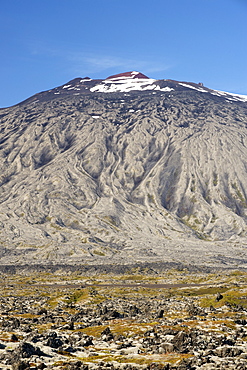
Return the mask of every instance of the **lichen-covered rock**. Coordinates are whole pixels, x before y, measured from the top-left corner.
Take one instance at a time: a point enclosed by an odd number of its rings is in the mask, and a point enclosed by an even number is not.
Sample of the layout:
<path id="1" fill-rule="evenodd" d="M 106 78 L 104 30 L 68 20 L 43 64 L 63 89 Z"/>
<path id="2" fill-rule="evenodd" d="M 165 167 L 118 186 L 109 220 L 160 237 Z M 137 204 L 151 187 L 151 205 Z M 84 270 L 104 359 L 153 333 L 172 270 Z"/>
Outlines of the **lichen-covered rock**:
<path id="1" fill-rule="evenodd" d="M 222 346 L 220 347 L 219 347 L 214 351 L 216 355 L 218 355 L 220 357 L 232 357 L 239 356 L 243 351 L 242 349 L 234 346 Z"/>

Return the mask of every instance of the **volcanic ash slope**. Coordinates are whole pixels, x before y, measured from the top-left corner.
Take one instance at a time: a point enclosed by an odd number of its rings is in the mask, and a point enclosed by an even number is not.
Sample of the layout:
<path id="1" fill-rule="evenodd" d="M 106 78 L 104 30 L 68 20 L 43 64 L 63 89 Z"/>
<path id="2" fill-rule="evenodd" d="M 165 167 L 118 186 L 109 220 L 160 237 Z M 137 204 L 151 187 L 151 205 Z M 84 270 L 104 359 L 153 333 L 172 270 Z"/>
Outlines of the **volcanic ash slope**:
<path id="1" fill-rule="evenodd" d="M 246 123 L 247 103 L 228 99 L 222 96 L 183 87 L 156 91 L 136 91 L 121 93 L 90 92 L 83 94 L 53 94 L 53 98 L 44 98 L 37 96 L 13 107 L 0 110 L 1 127 L 0 166 L 0 216 L 1 264 L 12 263 L 124 263 L 162 261 L 218 266 L 242 267 L 246 265 L 247 229 L 247 130 Z"/>

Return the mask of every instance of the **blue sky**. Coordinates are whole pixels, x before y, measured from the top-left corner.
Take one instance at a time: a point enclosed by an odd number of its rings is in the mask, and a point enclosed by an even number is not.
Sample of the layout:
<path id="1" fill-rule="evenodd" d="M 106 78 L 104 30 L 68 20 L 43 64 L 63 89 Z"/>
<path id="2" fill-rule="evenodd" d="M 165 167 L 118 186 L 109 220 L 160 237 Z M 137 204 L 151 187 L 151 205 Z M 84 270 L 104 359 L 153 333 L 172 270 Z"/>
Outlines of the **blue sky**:
<path id="1" fill-rule="evenodd" d="M 215 89 L 247 95 L 247 0 L 38 0 L 0 0 L 0 46 L 1 50 L 0 67 L 0 107 L 6 107 L 17 103 L 38 92 L 61 85 L 76 77 L 105 78 L 110 75 L 131 70 L 137 70 L 152 78 L 161 79 L 173 79 L 182 81 L 203 82 L 205 86 Z"/>

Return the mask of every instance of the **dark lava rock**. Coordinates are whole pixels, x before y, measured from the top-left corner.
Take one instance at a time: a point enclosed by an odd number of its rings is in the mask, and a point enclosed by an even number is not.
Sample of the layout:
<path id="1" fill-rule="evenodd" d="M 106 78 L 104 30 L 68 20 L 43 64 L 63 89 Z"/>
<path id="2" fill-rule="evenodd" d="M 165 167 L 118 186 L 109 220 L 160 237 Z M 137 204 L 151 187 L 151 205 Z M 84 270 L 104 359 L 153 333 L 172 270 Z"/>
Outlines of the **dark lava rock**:
<path id="1" fill-rule="evenodd" d="M 164 314 L 164 310 L 162 309 L 158 312 L 157 317 L 158 318 L 163 318 Z"/>
<path id="2" fill-rule="evenodd" d="M 132 305 L 130 308 L 129 312 L 131 316 L 135 316 L 141 313 L 140 309 L 135 305 Z"/>
<path id="3" fill-rule="evenodd" d="M 84 364 L 80 361 L 75 361 L 77 362 L 69 363 L 67 364 L 66 367 L 67 370 L 89 370 L 89 369 L 88 365 Z M 100 368 L 102 368 L 101 366 Z"/>
<path id="4" fill-rule="evenodd" d="M 62 340 L 58 338 L 51 337 L 49 338 L 48 339 L 46 345 L 52 348 L 55 348 L 56 349 L 62 346 L 63 345 L 63 341 Z"/>
<path id="5" fill-rule="evenodd" d="M 84 364 L 80 361 L 76 361 L 76 362 L 70 364 L 69 366 L 69 370 L 82 370 L 80 369 L 88 370 L 88 368 L 84 368 L 83 365 Z"/>
<path id="6" fill-rule="evenodd" d="M 13 333 L 10 338 L 10 341 L 13 342 L 18 342 L 18 340 L 19 340 L 17 336 Z"/>
<path id="7" fill-rule="evenodd" d="M 89 347 L 87 346 L 93 345 L 93 340 L 92 342 L 93 337 L 91 336 L 84 335 L 84 337 L 80 340 L 79 345 L 85 347 Z"/>
<path id="8" fill-rule="evenodd" d="M 20 323 L 19 319 L 15 318 L 11 320 L 5 320 L 1 323 L 2 327 L 7 328 L 5 329 L 11 331 L 19 328 L 20 327 Z"/>
<path id="9" fill-rule="evenodd" d="M 29 343 L 23 342 L 16 348 L 15 352 L 19 354 L 21 356 L 19 357 L 27 358 L 32 356 L 33 355 L 42 355 L 42 353 L 38 347 L 34 347 L 33 345 Z"/>
<path id="10" fill-rule="evenodd" d="M 37 370 L 44 370 L 47 366 L 43 363 L 41 363 L 37 365 Z"/>
<path id="11" fill-rule="evenodd" d="M 218 292 L 215 300 L 217 302 L 221 300 L 222 298 L 223 300 L 223 295 L 219 293 Z"/>
<path id="12" fill-rule="evenodd" d="M 45 355 L 38 347 L 34 347 L 32 344 L 25 342 L 21 343 L 20 344 L 10 356 L 8 353 L 8 359 L 10 364 L 14 365 L 15 364 L 22 363 L 24 362 L 20 360 L 23 358 L 29 358 L 34 355 L 39 356 Z M 23 366 L 25 365 L 21 365 L 19 366 Z"/>
<path id="13" fill-rule="evenodd" d="M 101 333 L 101 335 L 109 335 L 111 332 L 110 328 L 108 327 L 106 327 Z"/>
<path id="14" fill-rule="evenodd" d="M 69 346 L 63 349 L 63 351 L 67 353 L 71 353 L 76 352 L 76 349 L 71 346 Z"/>
<path id="15" fill-rule="evenodd" d="M 239 325 L 243 325 L 243 326 L 247 325 L 247 320 L 243 319 L 236 319 L 234 322 Z"/>
<path id="16" fill-rule="evenodd" d="M 113 310 L 107 310 L 109 309 L 105 310 L 105 309 L 101 311 L 104 311 L 102 312 L 107 311 L 105 315 L 104 313 L 103 320 L 109 320 L 119 318 L 123 318 L 123 315 L 118 312 L 119 311 Z"/>
<path id="17" fill-rule="evenodd" d="M 220 357 L 234 357 L 238 356 L 243 352 L 242 349 L 238 348 L 239 347 L 225 346 L 221 346 L 223 347 L 219 347 L 215 350 L 215 354 Z"/>
<path id="18" fill-rule="evenodd" d="M 101 336 L 102 340 L 107 341 L 109 341 L 113 339 L 114 337 L 109 327 L 106 328 L 101 332 Z"/>
<path id="19" fill-rule="evenodd" d="M 236 370 L 247 370 L 247 365 L 243 364 L 239 364 L 236 366 Z"/>
<path id="20" fill-rule="evenodd" d="M 64 331 L 65 330 L 74 330 L 74 322 L 70 322 L 66 324 L 63 326 Z"/>
<path id="21" fill-rule="evenodd" d="M 21 360 L 22 361 L 19 361 L 15 363 L 13 363 L 12 368 L 12 370 L 21 370 L 30 369 L 30 365 L 26 362 Z"/>
<path id="22" fill-rule="evenodd" d="M 48 311 L 46 310 L 48 309 L 42 308 L 36 313 L 39 315 L 45 314 L 46 315 Z"/>

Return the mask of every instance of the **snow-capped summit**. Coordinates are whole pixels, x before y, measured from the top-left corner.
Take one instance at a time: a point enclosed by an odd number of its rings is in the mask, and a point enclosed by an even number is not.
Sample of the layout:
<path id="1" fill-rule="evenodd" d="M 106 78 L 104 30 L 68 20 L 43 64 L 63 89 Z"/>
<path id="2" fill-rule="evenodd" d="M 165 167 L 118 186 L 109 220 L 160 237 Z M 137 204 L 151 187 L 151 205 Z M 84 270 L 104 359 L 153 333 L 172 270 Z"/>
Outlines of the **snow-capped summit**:
<path id="1" fill-rule="evenodd" d="M 217 97 L 225 100 L 232 101 L 247 102 L 247 96 L 229 93 L 221 91 L 213 90 L 205 86 L 201 83 L 179 81 L 168 79 L 156 79 L 150 78 L 138 71 L 130 71 L 112 75 L 104 79 L 93 79 L 89 77 L 77 77 L 63 85 L 50 90 L 39 93 L 28 99 L 34 101 L 49 100 L 54 98 L 54 95 L 59 98 L 66 95 L 80 96 L 86 94 L 88 95 L 98 93 L 143 93 L 147 94 L 166 93 L 168 98 L 170 92 L 182 92 L 191 94 L 192 91 L 202 93 L 212 97 L 212 98 Z"/>
<path id="2" fill-rule="evenodd" d="M 199 83 L 166 79 L 156 80 L 133 71 L 100 79 L 78 77 L 56 88 L 42 92 L 13 107 L 0 109 L 0 247 L 0 265 L 28 264 L 47 265 L 53 262 L 58 265 L 129 265 L 137 263 L 177 263 L 189 266 L 194 264 L 224 268 L 247 267 L 247 102 L 247 97 L 213 90 Z"/>
<path id="3" fill-rule="evenodd" d="M 126 72 L 115 75 L 109 76 L 99 84 L 95 85 L 94 87 L 89 90 L 92 92 L 125 92 L 141 90 L 141 91 L 150 90 L 170 91 L 174 90 L 166 86 L 164 90 L 157 84 L 155 79 L 152 79 L 141 73 L 136 71 L 132 71 L 130 72 Z"/>

